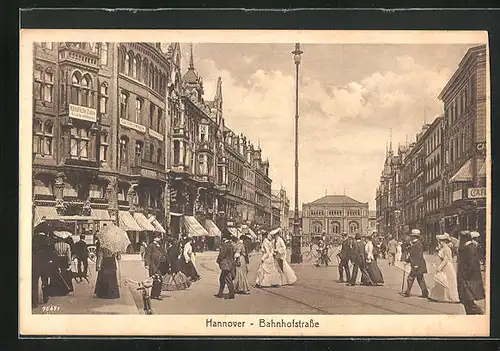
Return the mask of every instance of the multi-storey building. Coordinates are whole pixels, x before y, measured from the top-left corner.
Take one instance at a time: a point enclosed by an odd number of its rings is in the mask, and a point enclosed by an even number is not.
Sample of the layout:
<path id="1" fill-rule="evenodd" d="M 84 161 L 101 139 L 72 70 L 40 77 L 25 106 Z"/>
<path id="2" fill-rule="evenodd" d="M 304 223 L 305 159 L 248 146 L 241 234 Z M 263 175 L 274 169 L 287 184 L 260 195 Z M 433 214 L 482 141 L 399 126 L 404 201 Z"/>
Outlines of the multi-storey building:
<path id="1" fill-rule="evenodd" d="M 269 164 L 268 160 L 262 161 L 262 153 L 259 146 L 254 152 L 253 163 L 253 167 L 255 174 L 255 220 L 256 224 L 265 230 L 269 230 L 271 227 L 271 191 L 272 181 L 269 176 Z"/>
<path id="2" fill-rule="evenodd" d="M 482 45 L 469 49 L 459 64 L 458 68 L 439 95 L 444 105 L 443 134 L 443 144 L 444 155 L 442 165 L 442 175 L 444 186 L 443 198 L 444 202 L 442 214 L 444 221 L 443 226 L 446 231 L 453 234 L 462 229 L 477 229 L 484 238 L 486 227 L 486 102 L 486 46 Z"/>
<path id="3" fill-rule="evenodd" d="M 368 221 L 368 233 L 372 233 L 373 231 L 377 231 L 377 218 L 376 211 L 369 210 Z"/>
<path id="4" fill-rule="evenodd" d="M 76 234 L 91 229 L 94 233 L 99 227 L 99 220 L 112 220 L 128 232 L 133 244 L 137 244 L 140 237 L 149 238 L 146 234 L 155 231 L 164 232 L 163 196 L 165 185 L 165 98 L 164 89 L 170 69 L 169 59 L 159 50 L 159 44 L 137 43 L 94 43 L 72 42 L 68 43 L 41 43 L 34 46 L 34 87 L 33 154 L 35 223 L 42 218 L 72 218 L 76 224 Z"/>
<path id="5" fill-rule="evenodd" d="M 280 189 L 272 191 L 272 205 L 273 209 L 272 226 L 273 228 L 280 227 L 284 232 L 288 233 L 288 229 L 289 211 L 290 201 L 287 196 L 286 191 L 282 186 Z"/>
<path id="6" fill-rule="evenodd" d="M 279 196 L 273 193 L 271 195 L 271 227 L 274 228 L 281 227 L 281 220 L 280 222 L 281 212 L 280 203 L 281 201 Z"/>
<path id="7" fill-rule="evenodd" d="M 368 203 L 363 203 L 344 195 L 328 195 L 309 203 L 303 204 L 302 208 L 303 234 L 305 241 L 309 242 L 312 236 L 317 235 L 321 235 L 324 231 L 328 237 L 339 237 L 343 232 L 351 234 L 359 233 L 367 235 L 369 227 L 368 218 L 369 214 L 368 207 Z"/>
<path id="8" fill-rule="evenodd" d="M 440 227 L 441 219 L 442 197 L 442 181 L 441 177 L 442 147 L 442 117 L 437 117 L 427 130 L 422 137 L 425 155 L 424 182 L 425 229 L 426 240 L 429 245 L 429 249 L 433 250 L 436 246 L 436 235 L 440 234 L 442 228 Z"/>
<path id="9" fill-rule="evenodd" d="M 184 232 L 189 235 L 198 237 L 203 236 L 214 238 L 220 236 L 220 230 L 216 224 L 224 213 L 218 211 L 224 208 L 224 201 L 223 197 L 226 193 L 227 177 L 227 164 L 224 151 L 223 133 L 224 129 L 224 121 L 222 113 L 222 82 L 220 78 L 217 83 L 216 92 L 213 101 L 204 101 L 203 79 L 194 68 L 193 52 L 191 47 L 189 67 L 181 80 L 180 96 L 171 97 L 172 103 L 178 107 L 173 109 L 170 132 L 172 140 L 171 151 L 171 166 L 169 170 L 169 177 L 171 184 L 170 198 L 171 228 L 174 233 Z"/>

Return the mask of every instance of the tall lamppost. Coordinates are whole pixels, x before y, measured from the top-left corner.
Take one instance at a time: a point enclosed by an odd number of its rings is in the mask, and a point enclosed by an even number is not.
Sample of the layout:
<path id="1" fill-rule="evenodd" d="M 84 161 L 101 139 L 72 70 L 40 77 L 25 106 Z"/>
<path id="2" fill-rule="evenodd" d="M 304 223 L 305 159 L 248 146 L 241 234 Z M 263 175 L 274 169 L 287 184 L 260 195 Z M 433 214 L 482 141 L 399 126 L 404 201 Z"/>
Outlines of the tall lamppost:
<path id="1" fill-rule="evenodd" d="M 300 50 L 300 44 L 296 42 L 295 46 L 295 50 L 292 52 L 296 69 L 296 88 L 295 105 L 296 109 L 295 118 L 295 203 L 294 222 L 292 242 L 292 248 L 291 263 L 302 263 L 301 248 L 301 243 L 299 215 L 298 200 L 298 130 L 299 108 L 299 67 L 301 59 L 301 54 L 304 52 Z"/>

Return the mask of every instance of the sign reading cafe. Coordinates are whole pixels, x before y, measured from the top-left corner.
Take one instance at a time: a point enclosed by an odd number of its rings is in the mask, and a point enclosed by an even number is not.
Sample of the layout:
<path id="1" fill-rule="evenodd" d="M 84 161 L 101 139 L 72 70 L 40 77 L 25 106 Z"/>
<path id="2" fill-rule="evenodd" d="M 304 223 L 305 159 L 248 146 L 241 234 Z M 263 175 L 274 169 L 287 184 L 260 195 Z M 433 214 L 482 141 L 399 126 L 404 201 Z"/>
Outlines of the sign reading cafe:
<path id="1" fill-rule="evenodd" d="M 468 198 L 474 199 L 477 198 L 485 198 L 486 196 L 486 188 L 469 188 L 468 191 Z"/>
<path id="2" fill-rule="evenodd" d="M 69 104 L 69 117 L 78 119 L 86 121 L 95 122 L 97 121 L 97 116 L 96 109 L 91 108 L 77 105 Z"/>

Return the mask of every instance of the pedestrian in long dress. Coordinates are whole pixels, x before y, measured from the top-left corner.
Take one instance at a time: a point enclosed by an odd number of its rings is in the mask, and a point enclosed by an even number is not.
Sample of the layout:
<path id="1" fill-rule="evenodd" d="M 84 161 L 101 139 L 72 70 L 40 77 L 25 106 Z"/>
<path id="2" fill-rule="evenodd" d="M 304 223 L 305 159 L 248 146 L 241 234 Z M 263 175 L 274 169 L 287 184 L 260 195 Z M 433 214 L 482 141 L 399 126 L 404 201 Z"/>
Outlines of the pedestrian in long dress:
<path id="1" fill-rule="evenodd" d="M 53 275 L 55 263 L 57 257 L 51 240 L 45 232 L 38 232 L 33 236 L 32 243 L 32 307 L 35 308 L 41 303 L 48 303 L 50 292 L 49 290 L 50 278 Z M 41 288 L 42 296 L 40 302 L 39 293 L 39 283 L 40 279 L 42 284 Z"/>
<path id="2" fill-rule="evenodd" d="M 274 256 L 277 262 L 281 279 L 280 285 L 290 285 L 296 282 L 297 278 L 294 272 L 288 263 L 286 259 L 287 250 L 286 245 L 283 239 L 279 234 L 282 229 L 278 228 L 271 232 L 273 236 L 274 244 Z"/>
<path id="3" fill-rule="evenodd" d="M 355 242 L 354 246 L 352 259 L 353 263 L 353 270 L 351 275 L 351 279 L 348 285 L 355 286 L 358 273 L 358 271 L 361 271 L 361 285 L 373 285 L 366 269 L 365 248 L 365 244 L 362 240 L 361 236 L 358 232 L 355 237 L 356 242 Z"/>
<path id="4" fill-rule="evenodd" d="M 475 315 L 484 314 L 484 311 L 480 307 L 476 305 L 475 301 L 485 299 L 485 291 L 482 278 L 480 264 L 480 254 L 473 242 L 469 231 L 462 231 L 460 234 L 460 241 L 457 264 L 457 279 L 458 293 L 460 301 L 464 307 L 467 315 Z"/>
<path id="5" fill-rule="evenodd" d="M 437 267 L 434 277 L 435 285 L 430 289 L 429 296 L 429 300 L 439 302 L 443 302 L 458 303 L 459 301 L 457 282 L 457 274 L 455 269 L 451 250 L 448 244 L 451 240 L 448 233 L 443 233 L 445 234 L 435 236 L 438 242 L 438 251 L 437 255 L 440 259 L 440 263 Z"/>
<path id="6" fill-rule="evenodd" d="M 163 276 L 162 281 L 162 290 L 167 291 L 185 290 L 191 286 L 191 283 L 181 270 L 181 263 L 179 258 L 180 254 L 180 243 L 172 239 L 167 242 L 167 253 L 168 269 L 167 274 Z"/>
<path id="7" fill-rule="evenodd" d="M 200 280 L 201 278 L 198 273 L 194 264 L 193 240 L 192 238 L 187 238 L 182 252 L 183 260 L 182 262 L 184 274 L 193 282 Z"/>
<path id="8" fill-rule="evenodd" d="M 338 282 L 343 283 L 344 281 L 344 270 L 345 272 L 346 282 L 350 281 L 351 273 L 350 275 L 349 261 L 350 255 L 351 257 L 352 244 L 347 235 L 344 231 L 342 234 L 342 240 L 341 249 L 338 255 L 339 259 L 339 264 L 338 268 L 339 274 L 339 278 Z"/>
<path id="9" fill-rule="evenodd" d="M 427 271 L 427 266 L 423 254 L 423 246 L 420 240 L 420 231 L 417 229 L 412 229 L 411 234 L 412 241 L 408 253 L 409 253 L 408 257 L 406 261 L 411 264 L 411 270 L 408 276 L 407 281 L 407 287 L 406 292 L 400 294 L 405 297 L 409 297 L 415 279 L 416 278 L 423 294 L 419 297 L 426 298 L 429 296 L 428 290 L 425 282 L 424 275 Z"/>
<path id="10" fill-rule="evenodd" d="M 120 297 L 120 293 L 117 274 L 117 254 L 114 254 L 106 248 L 99 247 L 97 255 L 96 268 L 98 273 L 94 293 L 98 298 L 109 299 L 115 299 Z"/>
<path id="11" fill-rule="evenodd" d="M 274 245 L 272 235 L 268 234 L 263 240 L 261 250 L 262 253 L 261 260 L 259 267 L 257 271 L 257 275 L 256 279 L 255 286 L 259 288 L 266 287 L 279 287 L 281 284 L 281 278 L 279 269 L 278 264 L 274 256 Z"/>
<path id="12" fill-rule="evenodd" d="M 247 265 L 248 255 L 243 240 L 233 237 L 232 239 L 235 244 L 234 248 L 235 248 L 234 260 L 235 264 L 235 271 L 234 288 L 236 293 L 241 294 L 249 294 L 250 287 L 247 279 L 248 269 Z"/>
<path id="13" fill-rule="evenodd" d="M 370 279 L 373 285 L 383 285 L 384 281 L 382 273 L 378 266 L 377 261 L 377 256 L 374 251 L 374 245 L 371 237 L 369 236 L 366 243 L 365 248 L 365 252 L 366 258 L 365 256 L 367 267 L 367 272 Z"/>
<path id="14" fill-rule="evenodd" d="M 226 285 L 227 285 L 229 292 L 228 299 L 235 299 L 235 291 L 234 287 L 233 280 L 236 274 L 234 259 L 234 247 L 228 235 L 223 238 L 223 244 L 220 250 L 216 261 L 221 271 L 219 278 L 219 289 L 218 293 L 214 296 L 218 298 L 223 298 L 223 292 Z"/>
<path id="15" fill-rule="evenodd" d="M 153 282 L 151 292 L 151 299 L 161 300 L 162 276 L 161 269 L 162 263 L 166 258 L 166 253 L 164 249 L 160 243 L 161 239 L 161 235 L 157 234 L 154 238 L 153 242 L 149 244 L 145 254 L 144 264 L 149 273 L 149 277 L 153 279 Z"/>

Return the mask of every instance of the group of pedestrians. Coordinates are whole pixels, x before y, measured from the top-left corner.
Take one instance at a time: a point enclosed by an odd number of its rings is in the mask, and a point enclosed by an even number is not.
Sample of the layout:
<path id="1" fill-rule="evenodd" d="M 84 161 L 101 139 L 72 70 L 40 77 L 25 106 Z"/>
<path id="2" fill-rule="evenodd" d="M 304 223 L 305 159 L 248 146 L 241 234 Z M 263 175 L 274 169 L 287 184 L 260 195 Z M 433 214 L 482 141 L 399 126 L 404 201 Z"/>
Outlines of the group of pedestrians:
<path id="1" fill-rule="evenodd" d="M 150 295 L 152 299 L 162 300 L 161 293 L 163 291 L 185 290 L 191 286 L 191 284 L 201 279 L 195 265 L 195 255 L 192 244 L 193 239 L 184 235 L 178 240 L 167 236 L 163 240 L 161 234 L 156 234 L 151 242 L 145 249 L 141 250 L 141 255 L 143 259 L 145 267 L 148 271 L 148 275 L 152 280 L 152 287 Z"/>
<path id="2" fill-rule="evenodd" d="M 373 242 L 373 234 L 364 238 L 358 233 L 353 237 L 343 233 L 342 238 L 341 250 L 338 255 L 339 261 L 339 278 L 338 282 L 344 282 L 351 286 L 356 285 L 358 273 L 361 272 L 361 285 L 369 286 L 374 285 L 384 285 L 384 280 L 383 275 L 377 263 L 378 256 L 378 251 Z M 350 262 L 353 264 L 352 273 L 350 270 Z M 344 279 L 345 272 L 345 281 Z"/>
<path id="3" fill-rule="evenodd" d="M 222 237 L 223 243 L 216 261 L 221 271 L 219 279 L 219 292 L 213 296 L 220 298 L 224 298 L 223 293 L 226 285 L 229 291 L 227 299 L 234 299 L 236 294 L 250 294 L 250 285 L 248 281 L 248 277 L 249 251 L 248 247 L 241 238 L 229 234 Z M 298 279 L 287 261 L 287 252 L 286 245 L 280 234 L 279 228 L 270 232 L 264 237 L 261 247 L 261 253 L 262 253 L 255 283 L 255 287 L 259 288 L 274 287 L 278 287 L 286 285 L 292 284 Z"/>

